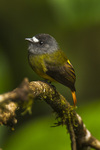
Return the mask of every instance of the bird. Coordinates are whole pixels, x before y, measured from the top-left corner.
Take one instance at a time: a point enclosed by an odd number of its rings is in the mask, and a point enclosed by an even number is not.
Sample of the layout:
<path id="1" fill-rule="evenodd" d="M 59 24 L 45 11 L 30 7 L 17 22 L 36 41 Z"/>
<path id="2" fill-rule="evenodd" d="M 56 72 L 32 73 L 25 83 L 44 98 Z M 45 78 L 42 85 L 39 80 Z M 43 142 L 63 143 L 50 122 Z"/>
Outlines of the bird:
<path id="1" fill-rule="evenodd" d="M 46 80 L 51 81 L 49 82 L 55 81 L 53 82 L 58 82 L 69 88 L 71 90 L 74 106 L 75 108 L 77 101 L 76 96 L 76 92 L 75 85 L 76 77 L 74 69 L 71 63 L 64 52 L 63 52 L 59 46 L 59 45 L 55 39 L 55 38 L 48 34 L 42 33 L 36 35 L 31 38 L 25 38 L 25 40 L 29 42 L 28 51 L 28 60 L 30 65 L 34 72 L 35 72 L 40 76 Z"/>

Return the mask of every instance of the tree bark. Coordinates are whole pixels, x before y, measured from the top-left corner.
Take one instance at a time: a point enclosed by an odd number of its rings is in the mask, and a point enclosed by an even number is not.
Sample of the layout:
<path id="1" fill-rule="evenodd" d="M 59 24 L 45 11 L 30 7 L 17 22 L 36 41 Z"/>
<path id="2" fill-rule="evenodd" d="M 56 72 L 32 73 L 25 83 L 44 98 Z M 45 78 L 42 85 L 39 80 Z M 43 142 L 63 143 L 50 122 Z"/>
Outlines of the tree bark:
<path id="1" fill-rule="evenodd" d="M 100 141 L 93 137 L 89 130 L 88 130 L 83 122 L 81 117 L 76 112 L 74 107 L 70 105 L 68 101 L 58 92 L 56 91 L 55 87 L 50 84 L 46 82 L 40 81 L 35 81 L 29 82 L 27 78 L 25 78 L 19 87 L 10 92 L 3 94 L 0 95 L 0 124 L 3 124 L 8 126 L 12 126 L 17 123 L 16 114 L 16 110 L 20 108 L 24 108 L 26 110 L 30 110 L 32 106 L 34 100 L 40 99 L 41 100 L 42 99 L 51 106 L 54 111 L 57 115 L 58 118 L 60 118 L 60 120 L 57 124 L 57 125 L 61 125 L 61 124 L 65 125 L 70 135 L 71 143 L 71 149 L 74 150 L 90 150 L 90 148 L 93 148 L 97 150 L 100 150 Z"/>

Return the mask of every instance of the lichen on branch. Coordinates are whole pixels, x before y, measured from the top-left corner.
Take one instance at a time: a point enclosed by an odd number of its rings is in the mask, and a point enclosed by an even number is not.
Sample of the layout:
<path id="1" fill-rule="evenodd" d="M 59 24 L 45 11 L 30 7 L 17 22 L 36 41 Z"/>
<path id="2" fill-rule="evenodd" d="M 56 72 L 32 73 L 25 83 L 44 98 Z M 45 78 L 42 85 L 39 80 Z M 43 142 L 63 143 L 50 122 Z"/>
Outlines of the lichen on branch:
<path id="1" fill-rule="evenodd" d="M 38 99 L 42 99 L 51 106 L 54 111 L 60 119 L 60 120 L 57 125 L 64 124 L 62 125 L 66 125 L 66 127 L 70 135 L 71 142 L 71 146 L 72 150 L 87 150 L 91 149 L 88 147 L 92 147 L 98 150 L 100 150 L 100 141 L 93 137 L 89 130 L 88 130 L 83 122 L 81 117 L 77 114 L 74 108 L 69 103 L 55 88 L 55 87 L 50 84 L 46 82 L 40 81 L 35 81 L 29 82 L 27 78 L 25 78 L 21 84 L 17 88 L 10 92 L 0 95 L 0 124 L 3 124 L 8 126 L 12 126 L 17 123 L 16 116 L 16 111 L 21 108 L 22 109 L 24 109 L 24 113 L 28 111 L 31 112 L 31 108 L 33 104 L 34 101 Z"/>

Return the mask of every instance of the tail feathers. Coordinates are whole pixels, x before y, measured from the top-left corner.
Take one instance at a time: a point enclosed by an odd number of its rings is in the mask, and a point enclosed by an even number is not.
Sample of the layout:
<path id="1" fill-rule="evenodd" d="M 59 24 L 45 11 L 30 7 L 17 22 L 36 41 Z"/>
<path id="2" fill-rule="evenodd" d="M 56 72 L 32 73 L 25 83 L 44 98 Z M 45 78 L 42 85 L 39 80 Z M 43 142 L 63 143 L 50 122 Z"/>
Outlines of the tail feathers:
<path id="1" fill-rule="evenodd" d="M 70 91 L 72 92 L 72 96 L 74 104 L 74 108 L 75 107 L 77 102 L 76 95 L 75 91 Z"/>

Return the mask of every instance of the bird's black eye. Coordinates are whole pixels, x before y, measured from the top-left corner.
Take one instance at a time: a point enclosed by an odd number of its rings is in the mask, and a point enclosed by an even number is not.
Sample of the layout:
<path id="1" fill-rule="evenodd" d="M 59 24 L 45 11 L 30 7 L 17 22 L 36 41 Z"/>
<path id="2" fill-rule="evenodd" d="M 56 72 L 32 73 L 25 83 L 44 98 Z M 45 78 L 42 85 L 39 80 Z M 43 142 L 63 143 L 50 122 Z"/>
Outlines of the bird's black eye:
<path id="1" fill-rule="evenodd" d="M 43 41 L 40 41 L 39 44 L 42 45 L 43 45 Z"/>

